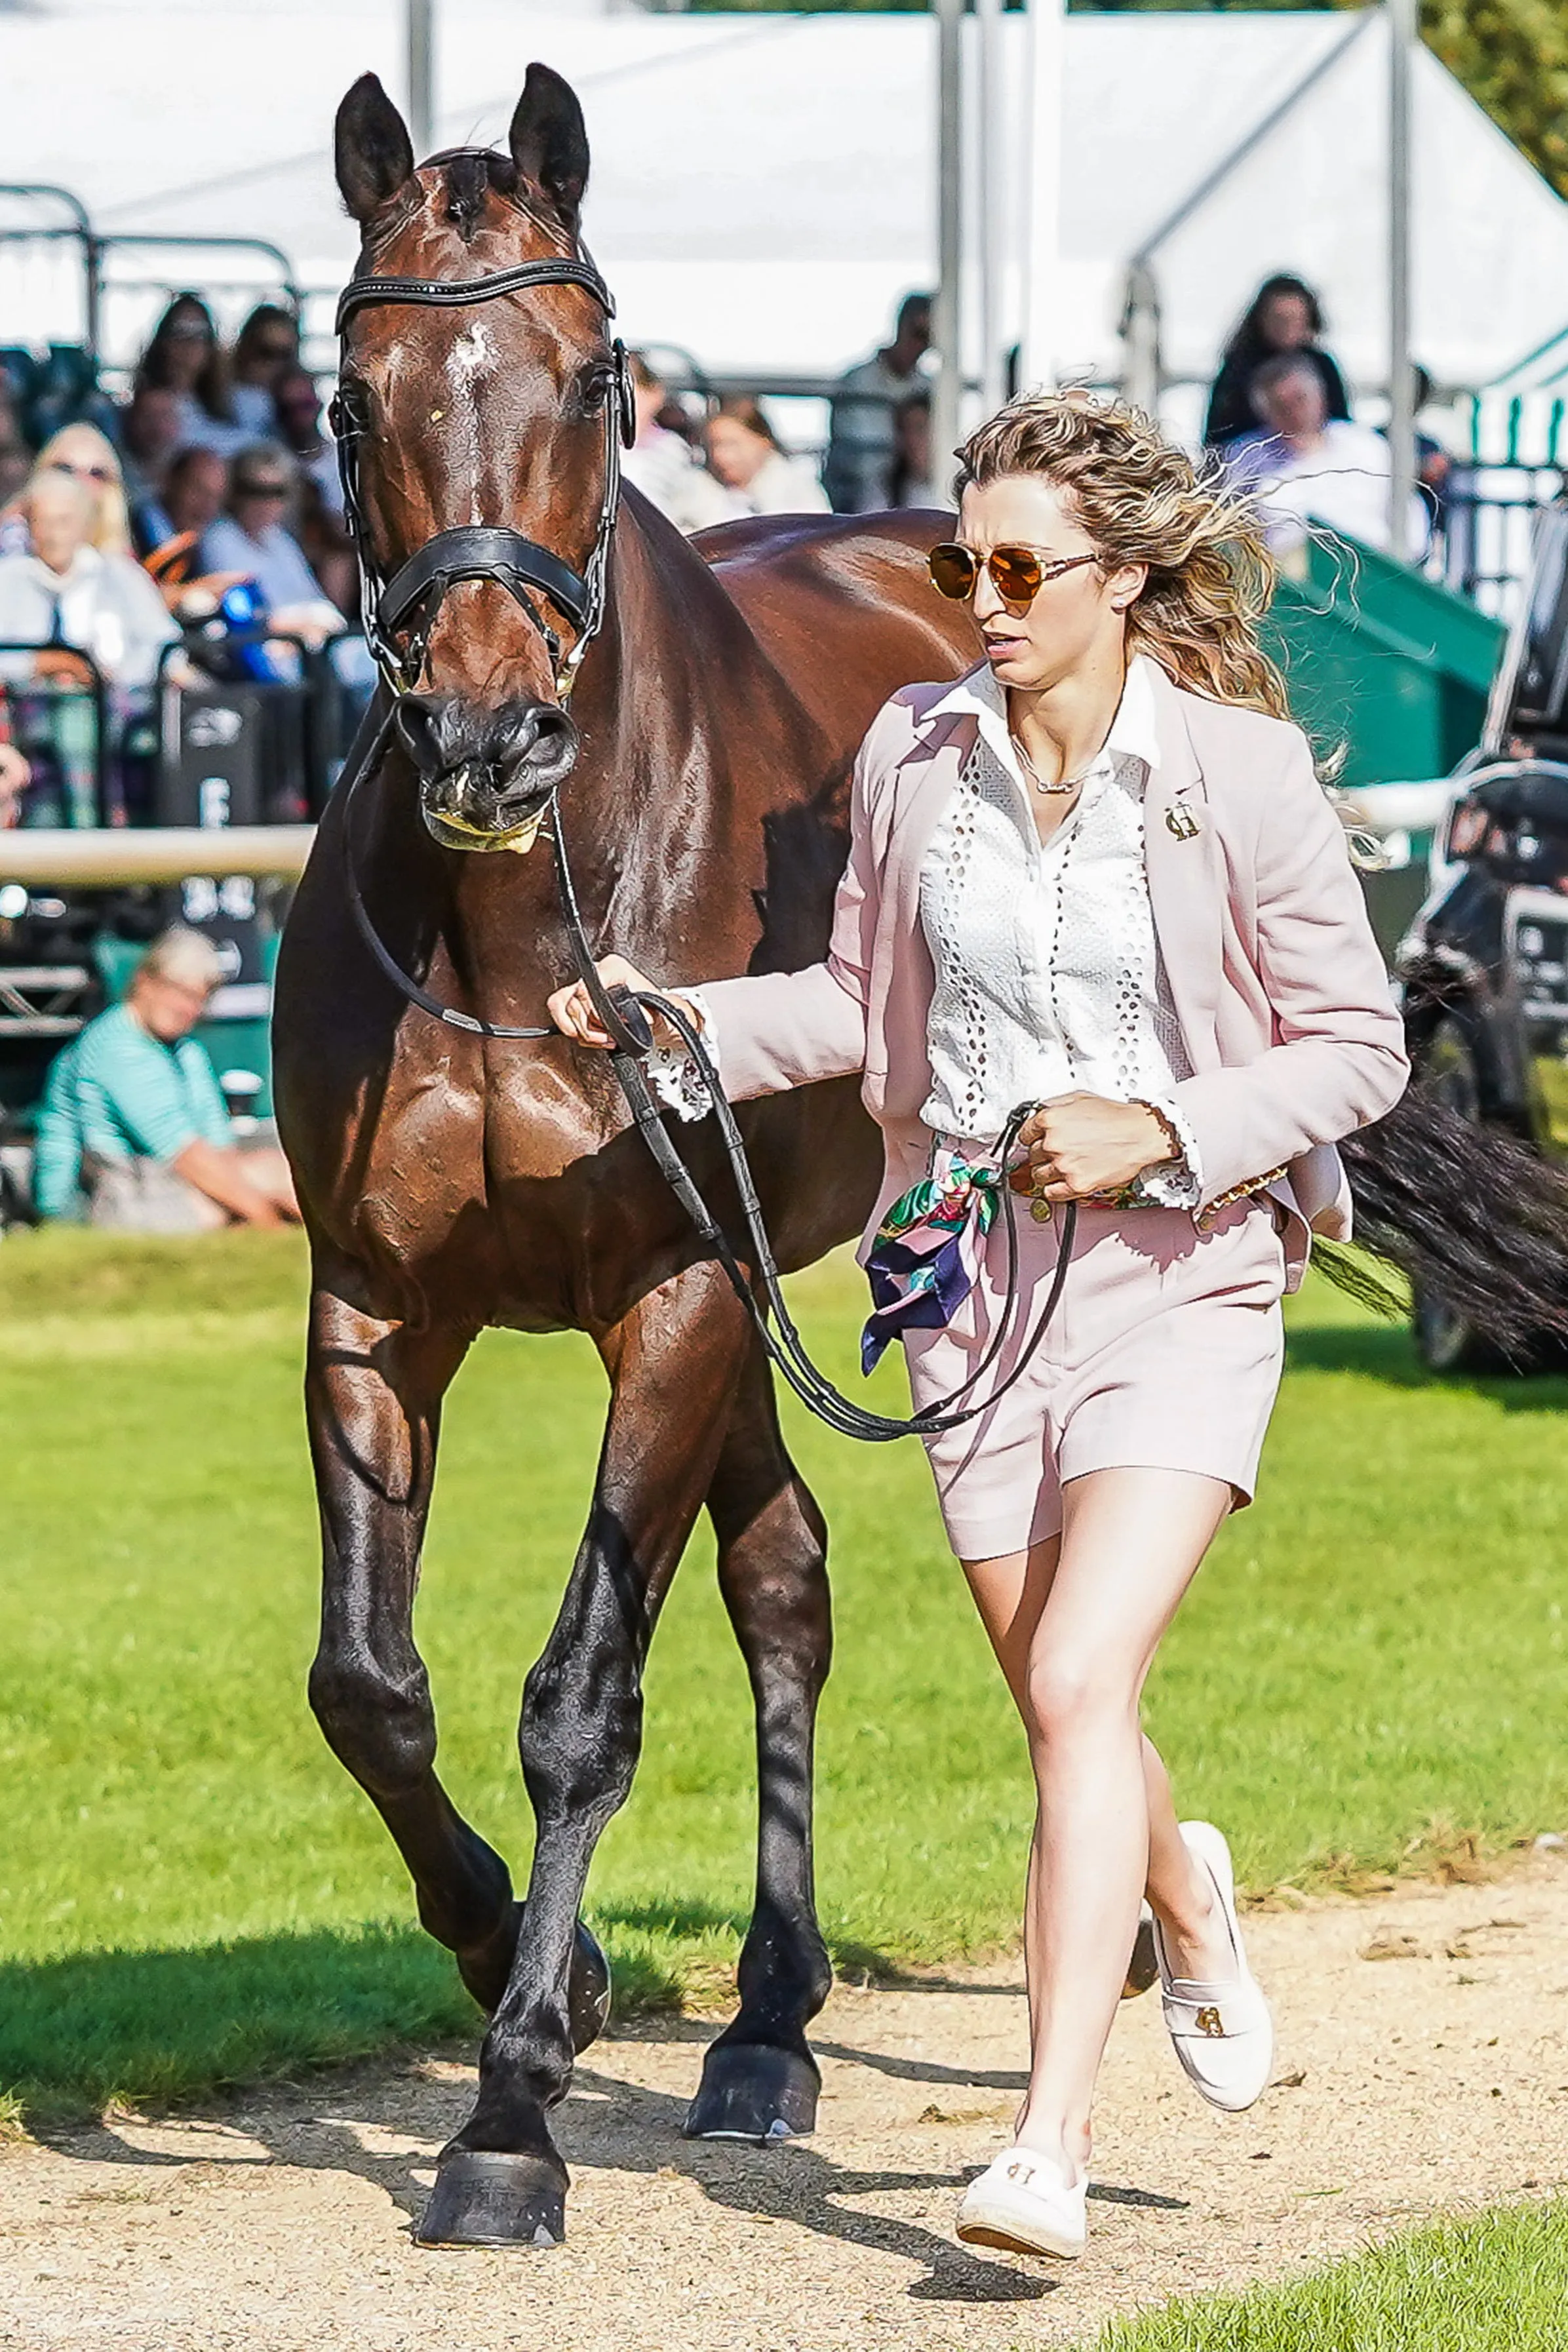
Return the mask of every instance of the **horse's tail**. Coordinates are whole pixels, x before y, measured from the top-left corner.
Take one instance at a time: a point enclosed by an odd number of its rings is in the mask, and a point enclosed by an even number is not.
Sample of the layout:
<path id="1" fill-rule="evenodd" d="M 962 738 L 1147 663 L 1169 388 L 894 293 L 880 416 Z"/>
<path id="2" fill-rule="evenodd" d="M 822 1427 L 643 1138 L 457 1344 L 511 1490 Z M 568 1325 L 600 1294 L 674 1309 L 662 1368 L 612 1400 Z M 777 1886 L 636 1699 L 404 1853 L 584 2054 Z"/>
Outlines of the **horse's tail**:
<path id="1" fill-rule="evenodd" d="M 1470 1121 L 1415 1087 L 1387 1116 L 1341 1146 L 1354 1198 L 1357 1241 L 1399 1268 L 1417 1288 L 1465 1318 L 1484 1339 L 1514 1361 L 1526 1362 L 1551 1339 L 1568 1339 L 1568 1176 L 1508 1130 Z M 1351 1260 L 1325 1251 L 1325 1270 L 1346 1287 L 1386 1307 Z"/>

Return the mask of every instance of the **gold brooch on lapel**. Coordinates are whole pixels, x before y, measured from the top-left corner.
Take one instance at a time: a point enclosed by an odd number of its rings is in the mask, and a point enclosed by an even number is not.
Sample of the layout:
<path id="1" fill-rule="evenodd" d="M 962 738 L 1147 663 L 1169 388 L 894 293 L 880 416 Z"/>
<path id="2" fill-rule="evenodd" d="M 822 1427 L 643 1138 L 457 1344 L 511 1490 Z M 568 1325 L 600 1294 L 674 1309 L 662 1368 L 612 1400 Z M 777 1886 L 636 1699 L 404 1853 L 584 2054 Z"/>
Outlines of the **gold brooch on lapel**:
<path id="1" fill-rule="evenodd" d="M 1197 837 L 1200 828 L 1197 819 L 1183 803 L 1175 802 L 1165 812 L 1164 820 L 1167 829 L 1178 841 L 1186 841 Z"/>

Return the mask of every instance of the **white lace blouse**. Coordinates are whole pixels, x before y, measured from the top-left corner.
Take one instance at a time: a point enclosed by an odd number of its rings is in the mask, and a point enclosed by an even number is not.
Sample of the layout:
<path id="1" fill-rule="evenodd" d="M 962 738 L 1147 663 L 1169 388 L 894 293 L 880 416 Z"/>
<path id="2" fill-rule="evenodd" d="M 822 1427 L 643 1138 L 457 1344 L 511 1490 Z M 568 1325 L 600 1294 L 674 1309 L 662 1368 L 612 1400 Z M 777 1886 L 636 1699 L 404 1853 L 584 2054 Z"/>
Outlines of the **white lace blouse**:
<path id="1" fill-rule="evenodd" d="M 1047 844 L 1039 843 L 1026 783 L 1008 734 L 1005 696 L 985 671 L 963 681 L 937 709 L 970 710 L 977 721 L 976 741 L 921 865 L 921 914 L 936 975 L 927 1034 L 933 1084 L 921 1118 L 941 1137 L 973 1146 L 993 1142 L 1015 1106 L 1078 1091 L 1158 1107 L 1184 1143 L 1184 1159 L 1146 1173 L 1137 1188 L 1150 1202 L 1193 1207 L 1201 1196 L 1195 1147 L 1170 1098 L 1174 1083 L 1191 1075 L 1155 935 L 1144 864 L 1143 799 L 1149 773 L 1159 762 L 1153 701 L 1142 656 L 1133 661 L 1117 717 L 1072 812 Z"/>
<path id="2" fill-rule="evenodd" d="M 1131 1191 L 1151 1205 L 1195 1208 L 1203 1195 L 1195 1139 L 1170 1097 L 1173 1086 L 1191 1073 L 1159 950 L 1144 867 L 1143 794 L 1160 755 L 1145 656 L 1135 656 L 1110 732 L 1070 815 L 1046 845 L 1038 841 L 1027 786 L 1009 737 L 1005 694 L 985 670 L 960 681 L 936 709 L 971 712 L 977 723 L 976 743 L 929 845 L 921 873 L 921 914 L 936 975 L 927 1035 L 933 1083 L 921 1117 L 938 1139 L 973 1150 L 993 1144 L 1014 1108 L 1077 1090 L 1159 1108 L 1184 1146 L 1181 1157 L 1144 1172 Z M 701 1118 L 708 1104 L 683 1047 L 675 1045 L 649 1056 L 648 1073 L 658 1097 L 685 1118 Z M 714 1050 L 713 1017 L 698 992 L 687 990 Z"/>

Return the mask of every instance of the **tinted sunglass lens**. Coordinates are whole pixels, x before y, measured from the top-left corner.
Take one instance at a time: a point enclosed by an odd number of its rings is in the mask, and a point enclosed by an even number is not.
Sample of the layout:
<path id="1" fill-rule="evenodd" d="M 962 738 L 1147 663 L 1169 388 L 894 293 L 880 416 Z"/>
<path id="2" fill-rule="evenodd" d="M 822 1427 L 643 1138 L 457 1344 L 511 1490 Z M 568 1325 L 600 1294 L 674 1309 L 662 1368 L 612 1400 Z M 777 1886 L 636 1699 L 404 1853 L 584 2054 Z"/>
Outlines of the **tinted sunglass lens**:
<path id="1" fill-rule="evenodd" d="M 946 597 L 963 601 L 972 593 L 976 576 L 975 560 L 970 551 L 959 545 L 949 543 L 932 550 L 928 560 L 931 580 L 937 591 Z"/>
<path id="2" fill-rule="evenodd" d="M 1032 550 L 1021 547 L 998 547 L 991 552 L 988 568 L 998 593 L 1007 604 L 1026 604 L 1037 595 L 1042 584 L 1042 572 L 1039 561 Z"/>

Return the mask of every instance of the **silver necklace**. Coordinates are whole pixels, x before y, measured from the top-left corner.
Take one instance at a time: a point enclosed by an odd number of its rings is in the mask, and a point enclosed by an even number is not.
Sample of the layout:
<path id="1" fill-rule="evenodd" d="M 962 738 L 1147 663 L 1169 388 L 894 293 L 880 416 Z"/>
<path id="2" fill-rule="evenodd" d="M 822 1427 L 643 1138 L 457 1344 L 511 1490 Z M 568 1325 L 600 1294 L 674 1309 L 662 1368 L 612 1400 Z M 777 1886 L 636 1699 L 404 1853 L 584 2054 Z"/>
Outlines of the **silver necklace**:
<path id="1" fill-rule="evenodd" d="M 1018 737 L 1010 731 L 1010 740 L 1016 754 L 1036 790 L 1044 794 L 1062 796 L 1077 791 L 1085 781 L 1088 771 L 1074 777 L 1063 777 L 1058 780 L 1048 780 L 1041 774 Z"/>

